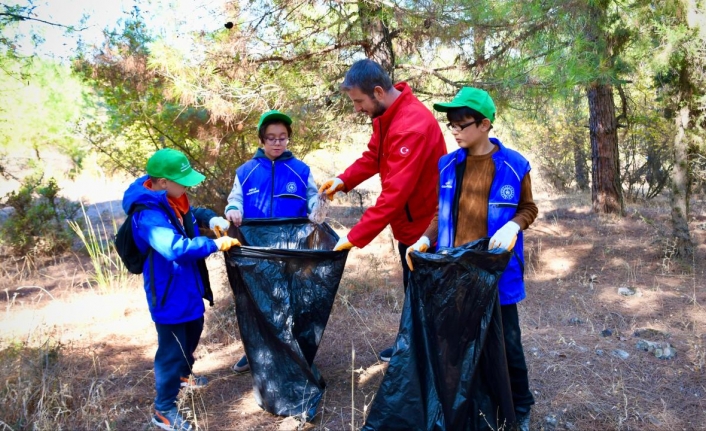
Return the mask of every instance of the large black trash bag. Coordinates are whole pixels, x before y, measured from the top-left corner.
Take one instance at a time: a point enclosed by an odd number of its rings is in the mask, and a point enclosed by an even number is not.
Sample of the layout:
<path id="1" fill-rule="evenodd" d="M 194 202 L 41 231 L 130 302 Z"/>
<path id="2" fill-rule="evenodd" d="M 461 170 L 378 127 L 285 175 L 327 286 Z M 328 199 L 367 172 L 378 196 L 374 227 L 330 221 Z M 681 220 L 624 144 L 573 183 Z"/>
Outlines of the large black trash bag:
<path id="1" fill-rule="evenodd" d="M 485 238 L 457 248 L 444 249 L 438 253 L 412 253 L 414 267 L 408 287 L 394 354 L 373 402 L 363 430 L 368 431 L 420 430 L 451 431 L 498 429 L 504 424 L 507 430 L 515 421 L 514 411 L 505 355 L 497 282 L 509 260 L 511 253 L 492 253 L 487 251 L 489 239 Z"/>
<path id="2" fill-rule="evenodd" d="M 240 228 L 230 226 L 229 235 L 239 239 L 244 246 L 231 248 L 226 254 L 227 274 L 236 299 L 236 312 L 241 336 L 251 369 L 255 397 L 260 407 L 271 413 L 284 416 L 299 416 L 309 420 L 314 416 L 325 389 L 325 382 L 313 362 L 327 323 L 347 258 L 347 252 L 332 252 L 339 236 L 326 224 L 317 225 L 304 218 L 291 219 L 254 219 L 245 221 Z"/>

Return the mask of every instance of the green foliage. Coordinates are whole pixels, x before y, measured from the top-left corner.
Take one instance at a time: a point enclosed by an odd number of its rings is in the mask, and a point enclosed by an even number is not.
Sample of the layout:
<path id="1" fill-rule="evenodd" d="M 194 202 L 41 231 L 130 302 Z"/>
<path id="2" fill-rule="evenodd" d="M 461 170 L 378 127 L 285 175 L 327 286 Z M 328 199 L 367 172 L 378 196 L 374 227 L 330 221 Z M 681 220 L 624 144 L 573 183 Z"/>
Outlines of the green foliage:
<path id="1" fill-rule="evenodd" d="M 0 227 L 0 241 L 9 246 L 13 253 L 18 256 L 35 255 L 48 255 L 62 252 L 70 248 L 72 241 L 72 237 L 66 226 L 65 221 L 74 217 L 78 209 L 78 205 L 58 196 L 59 188 L 56 182 L 53 178 L 46 181 L 40 176 L 29 176 L 24 181 L 19 190 L 11 192 L 5 196 L 5 204 L 12 207 L 14 211 Z"/>

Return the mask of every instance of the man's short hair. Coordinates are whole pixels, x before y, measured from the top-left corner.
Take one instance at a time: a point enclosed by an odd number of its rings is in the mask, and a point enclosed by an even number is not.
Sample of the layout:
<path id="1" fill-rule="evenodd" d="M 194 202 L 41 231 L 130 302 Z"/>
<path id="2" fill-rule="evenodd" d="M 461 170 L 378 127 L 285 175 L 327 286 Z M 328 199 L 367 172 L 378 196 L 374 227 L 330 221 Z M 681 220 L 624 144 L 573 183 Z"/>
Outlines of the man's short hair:
<path id="1" fill-rule="evenodd" d="M 393 85 L 392 81 L 386 71 L 377 63 L 368 59 L 363 59 L 354 63 L 346 74 L 343 82 L 340 86 L 340 90 L 347 92 L 355 88 L 359 89 L 365 94 L 372 98 L 374 95 L 374 88 L 379 85 L 386 93 L 391 89 Z"/>

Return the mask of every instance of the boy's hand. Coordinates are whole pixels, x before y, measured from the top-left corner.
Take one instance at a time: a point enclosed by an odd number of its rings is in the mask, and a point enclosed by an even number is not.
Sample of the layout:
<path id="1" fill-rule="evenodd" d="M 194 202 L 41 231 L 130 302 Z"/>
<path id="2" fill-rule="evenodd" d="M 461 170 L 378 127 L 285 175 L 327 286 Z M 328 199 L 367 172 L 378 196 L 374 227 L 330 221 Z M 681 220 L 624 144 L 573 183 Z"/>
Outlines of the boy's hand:
<path id="1" fill-rule="evenodd" d="M 228 251 L 232 247 L 237 246 L 241 246 L 241 243 L 237 239 L 226 236 L 223 236 L 214 240 L 218 247 L 219 251 Z"/>
<path id="2" fill-rule="evenodd" d="M 232 222 L 236 227 L 240 226 L 242 222 L 242 212 L 239 210 L 231 209 L 226 212 L 226 218 Z"/>
<path id="3" fill-rule="evenodd" d="M 516 243 L 517 235 L 520 230 L 520 226 L 516 223 L 512 221 L 509 221 L 498 230 L 490 239 L 488 249 L 490 250 L 498 248 L 502 251 L 511 251 Z"/>
<path id="4" fill-rule="evenodd" d="M 319 188 L 318 192 L 320 193 L 325 192 L 329 200 L 333 200 L 334 195 L 336 192 L 344 190 L 345 186 L 342 180 L 336 177 L 328 180 Z"/>
<path id="5" fill-rule="evenodd" d="M 354 245 L 348 241 L 347 236 L 344 235 L 343 237 L 339 239 L 333 250 L 336 251 L 350 250 Z"/>
<path id="6" fill-rule="evenodd" d="M 414 251 L 422 252 L 426 252 L 430 246 L 430 240 L 427 236 L 422 236 L 412 245 L 407 248 L 406 253 L 406 260 L 410 271 L 413 271 L 413 265 L 411 260 L 410 253 Z"/>
<path id="7" fill-rule="evenodd" d="M 209 228 L 216 233 L 217 237 L 222 235 L 223 233 L 227 231 L 229 226 L 229 222 L 225 219 L 221 217 L 212 217 L 209 221 Z"/>

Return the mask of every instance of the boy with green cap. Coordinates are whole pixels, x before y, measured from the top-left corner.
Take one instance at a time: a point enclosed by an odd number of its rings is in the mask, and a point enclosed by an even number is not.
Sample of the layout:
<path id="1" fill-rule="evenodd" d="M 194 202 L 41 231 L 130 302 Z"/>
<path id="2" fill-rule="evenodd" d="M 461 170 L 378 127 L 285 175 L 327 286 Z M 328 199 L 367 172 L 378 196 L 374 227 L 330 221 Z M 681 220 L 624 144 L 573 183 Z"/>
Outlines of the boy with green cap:
<path id="1" fill-rule="evenodd" d="M 493 100 L 487 92 L 477 88 L 463 87 L 450 103 L 437 103 L 433 106 L 436 111 L 445 112 L 449 121 L 447 125 L 460 148 L 440 159 L 438 164 L 440 175 L 438 212 L 421 238 L 407 249 L 407 260 L 411 270 L 412 264 L 409 254 L 413 251 L 424 252 L 435 242 L 437 247 L 456 247 L 490 235 L 489 249 L 513 250 L 513 255 L 498 284 L 506 354 L 516 416 L 520 430 L 529 430 L 529 415 L 534 399 L 529 389 L 528 373 L 522 346 L 517 304 L 526 297 L 523 276 L 524 259 L 522 233 L 536 218 L 538 211 L 532 195 L 529 162 L 519 153 L 506 147 L 496 138 L 488 137 L 497 112 Z"/>
<path id="2" fill-rule="evenodd" d="M 204 258 L 217 251 L 227 251 L 230 247 L 240 245 L 237 240 L 226 236 L 213 240 L 199 234 L 197 224 L 227 230 L 228 222 L 210 210 L 191 208 L 185 190 L 203 182 L 204 176 L 192 168 L 186 156 L 179 151 L 167 148 L 157 151 L 151 156 L 146 165 L 147 175 L 136 180 L 125 192 L 122 204 L 126 214 L 132 214 L 132 232 L 135 243 L 146 259 L 143 267 L 144 287 L 151 315 L 157 330 L 158 346 L 154 361 L 154 370 L 156 387 L 155 408 L 151 423 L 165 430 L 193 430 L 192 426 L 178 411 L 176 401 L 180 387 L 199 387 L 208 383 L 205 377 L 192 375 L 192 368 L 195 361 L 193 354 L 199 342 L 204 322 L 204 298 L 213 306 L 213 297 Z"/>
<path id="3" fill-rule="evenodd" d="M 258 135 L 261 146 L 251 160 L 237 168 L 233 186 L 225 210 L 226 218 L 239 227 L 244 218 L 288 218 L 305 217 L 314 210 L 318 200 L 318 190 L 308 165 L 294 157 L 287 148 L 292 132 L 292 119 L 280 111 L 271 110 L 262 114 L 258 124 Z M 232 368 L 237 373 L 249 372 L 250 366 L 247 356 L 243 356 Z"/>

